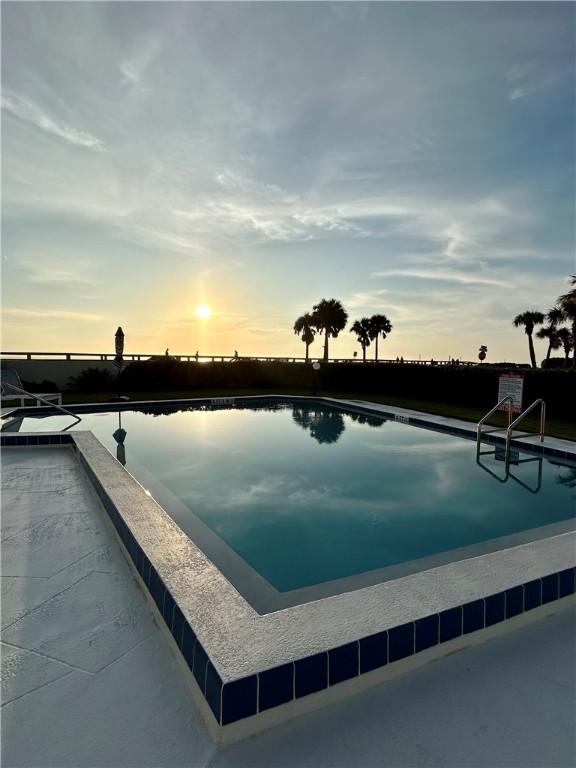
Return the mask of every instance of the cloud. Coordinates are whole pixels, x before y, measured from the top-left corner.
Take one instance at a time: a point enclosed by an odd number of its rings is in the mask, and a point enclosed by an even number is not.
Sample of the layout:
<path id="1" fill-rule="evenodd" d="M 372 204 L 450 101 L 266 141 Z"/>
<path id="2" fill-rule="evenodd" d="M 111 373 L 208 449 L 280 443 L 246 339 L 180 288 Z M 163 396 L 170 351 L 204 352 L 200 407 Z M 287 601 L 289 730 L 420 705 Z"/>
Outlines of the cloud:
<path id="1" fill-rule="evenodd" d="M 429 271 L 416 269 L 394 269 L 380 271 L 373 273 L 370 277 L 409 277 L 424 280 L 429 280 L 453 282 L 465 285 L 485 285 L 505 287 L 506 283 L 503 281 L 488 277 L 484 277 L 475 273 L 470 273 L 449 269 L 437 269 Z"/>
<path id="2" fill-rule="evenodd" d="M 6 92 L 2 95 L 1 102 L 2 109 L 23 121 L 33 125 L 41 130 L 58 137 L 73 145 L 85 147 L 97 151 L 105 151 L 105 145 L 100 139 L 88 133 L 80 131 L 64 123 L 59 124 L 46 114 L 37 106 L 23 97 L 13 93 Z"/>
<path id="3" fill-rule="evenodd" d="M 94 281 L 63 269 L 41 268 L 28 268 L 27 282 L 47 286 L 63 287 L 84 286 L 94 286 Z"/>
<path id="4" fill-rule="evenodd" d="M 73 320 L 91 322 L 98 322 L 102 320 L 102 316 L 94 314 L 64 310 L 34 310 L 22 308 L 5 308 L 1 311 L 8 317 L 27 319 L 45 319 L 68 320 Z"/>
<path id="5" fill-rule="evenodd" d="M 553 85 L 570 73 L 566 70 L 545 71 L 545 70 L 538 71 L 533 64 L 514 65 L 508 72 L 506 77 L 509 84 L 508 99 L 512 101 L 524 98 L 532 94 L 549 86 Z"/>

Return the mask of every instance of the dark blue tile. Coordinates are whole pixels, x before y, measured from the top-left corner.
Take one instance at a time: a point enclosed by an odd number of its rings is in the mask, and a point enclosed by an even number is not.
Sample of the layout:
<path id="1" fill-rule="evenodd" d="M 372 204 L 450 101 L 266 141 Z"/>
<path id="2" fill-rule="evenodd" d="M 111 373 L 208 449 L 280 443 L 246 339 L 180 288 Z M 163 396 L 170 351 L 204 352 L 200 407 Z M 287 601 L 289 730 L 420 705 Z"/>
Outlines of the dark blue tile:
<path id="1" fill-rule="evenodd" d="M 162 613 L 165 623 L 171 631 L 171 627 L 175 602 L 172 596 L 168 590 L 166 590 L 164 596 L 164 601 L 162 611 Z"/>
<path id="2" fill-rule="evenodd" d="M 141 573 L 142 566 L 143 554 L 141 547 L 136 543 L 136 549 L 134 562 L 137 572 Z"/>
<path id="3" fill-rule="evenodd" d="M 200 688 L 204 693 L 205 687 L 206 668 L 208 661 L 208 657 L 201 644 L 197 639 L 194 648 L 193 673 Z M 183 647 L 187 634 L 187 629 L 185 624 L 183 634 Z"/>
<path id="4" fill-rule="evenodd" d="M 145 580 L 144 576 L 149 566 L 149 562 L 148 559 L 144 553 L 142 551 L 142 556 L 141 563 L 139 571 L 141 577 L 144 582 Z"/>
<path id="5" fill-rule="evenodd" d="M 9 447 L 10 446 L 15 446 L 17 442 L 15 437 L 11 436 L 7 436 L 2 438 L 2 445 Z"/>
<path id="6" fill-rule="evenodd" d="M 333 685 L 356 676 L 359 674 L 359 651 L 358 642 L 353 642 L 328 651 L 329 663 L 329 685 Z"/>
<path id="7" fill-rule="evenodd" d="M 576 569 L 572 568 L 559 572 L 559 597 L 564 597 L 574 593 L 575 591 L 575 580 Z"/>
<path id="8" fill-rule="evenodd" d="M 467 634 L 478 630 L 484 628 L 484 601 L 481 599 L 468 603 L 463 606 L 463 634 Z"/>
<path id="9" fill-rule="evenodd" d="M 394 628 L 388 631 L 389 641 L 389 662 L 391 663 L 414 654 L 414 624 L 411 622 Z"/>
<path id="10" fill-rule="evenodd" d="M 361 674 L 365 673 L 385 665 L 388 663 L 388 633 L 385 631 L 360 639 L 360 670 Z"/>
<path id="11" fill-rule="evenodd" d="M 221 679 L 211 662 L 208 662 L 206 672 L 206 686 L 205 697 L 218 723 L 220 723 L 221 715 L 222 683 Z"/>
<path id="12" fill-rule="evenodd" d="M 193 670 L 194 658 L 194 651 L 197 640 L 195 634 L 187 622 L 183 620 L 181 633 L 180 648 L 183 655 L 190 669 Z"/>
<path id="13" fill-rule="evenodd" d="M 507 619 L 522 613 L 524 608 L 524 595 L 523 586 L 521 585 L 505 591 L 506 601 L 506 617 Z"/>
<path id="14" fill-rule="evenodd" d="M 454 608 L 446 610 L 440 613 L 440 642 L 445 642 L 455 638 L 461 636 L 462 632 L 462 608 L 459 606 Z"/>
<path id="15" fill-rule="evenodd" d="M 558 599 L 559 593 L 558 574 L 553 574 L 542 578 L 542 603 L 544 604 Z"/>
<path id="16" fill-rule="evenodd" d="M 540 578 L 524 584 L 524 610 L 530 610 L 541 605 L 542 599 L 542 584 Z"/>
<path id="17" fill-rule="evenodd" d="M 150 593 L 160 612 L 162 612 L 164 599 L 165 587 L 156 569 L 152 568 L 151 570 L 150 585 Z"/>
<path id="18" fill-rule="evenodd" d="M 224 685 L 222 692 L 222 726 L 256 714 L 257 710 L 257 677 L 256 675 Z"/>
<path id="19" fill-rule="evenodd" d="M 171 631 L 174 638 L 178 646 L 181 648 L 182 644 L 182 632 L 184 624 L 184 618 L 179 606 L 175 604 L 173 614 Z"/>
<path id="20" fill-rule="evenodd" d="M 29 446 L 36 446 L 39 444 L 37 436 L 29 436 L 27 441 Z"/>
<path id="21" fill-rule="evenodd" d="M 49 436 L 47 435 L 39 435 L 38 439 L 39 443 L 39 445 L 48 445 L 49 443 Z"/>
<path id="22" fill-rule="evenodd" d="M 438 644 L 439 640 L 439 618 L 437 614 L 432 615 L 415 621 L 415 653 Z"/>
<path id="23" fill-rule="evenodd" d="M 289 663 L 263 672 L 259 674 L 259 711 L 263 711 L 287 702 L 292 700 L 294 696 L 294 663 Z"/>
<path id="24" fill-rule="evenodd" d="M 501 622 L 505 619 L 505 595 L 503 592 L 487 597 L 485 600 L 485 610 L 486 614 L 485 619 L 485 626 L 488 627 Z"/>
<path id="25" fill-rule="evenodd" d="M 321 653 L 295 662 L 295 692 L 297 699 L 328 687 L 328 658 L 327 653 Z"/>
<path id="26" fill-rule="evenodd" d="M 146 586 L 150 589 L 152 570 L 153 572 L 153 567 L 148 559 L 145 564 L 143 575 L 143 579 Z"/>

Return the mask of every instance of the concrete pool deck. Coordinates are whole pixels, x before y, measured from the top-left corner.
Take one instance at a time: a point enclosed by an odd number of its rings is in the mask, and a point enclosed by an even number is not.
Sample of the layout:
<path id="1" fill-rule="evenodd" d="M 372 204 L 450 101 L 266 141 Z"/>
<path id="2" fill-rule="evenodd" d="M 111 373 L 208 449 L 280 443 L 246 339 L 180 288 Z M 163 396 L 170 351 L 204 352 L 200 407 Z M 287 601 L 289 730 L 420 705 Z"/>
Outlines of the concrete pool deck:
<path id="1" fill-rule="evenodd" d="M 72 450 L 65 448 L 5 449 L 2 471 L 3 505 L 2 536 L 2 762 L 4 766 L 309 766 L 572 766 L 576 760 L 574 725 L 576 702 L 575 624 L 573 610 L 567 609 L 477 647 L 464 650 L 336 704 L 224 749 L 216 747 L 211 741 L 178 664 L 122 554 L 110 522 Z"/>

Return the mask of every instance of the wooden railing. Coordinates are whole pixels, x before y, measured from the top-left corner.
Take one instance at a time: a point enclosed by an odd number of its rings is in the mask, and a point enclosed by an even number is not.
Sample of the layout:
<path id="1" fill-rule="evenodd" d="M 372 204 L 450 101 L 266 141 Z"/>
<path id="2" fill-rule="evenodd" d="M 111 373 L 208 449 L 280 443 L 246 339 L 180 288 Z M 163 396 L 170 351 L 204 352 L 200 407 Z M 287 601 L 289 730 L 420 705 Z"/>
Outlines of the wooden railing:
<path id="1" fill-rule="evenodd" d="M 115 353 L 61 352 L 0 352 L 0 360 L 32 360 L 97 361 L 114 361 Z M 181 361 L 212 362 L 232 362 L 237 360 L 248 361 L 278 362 L 301 363 L 306 362 L 306 358 L 290 356 L 261 356 L 207 355 L 185 354 L 183 355 L 168 355 L 169 358 Z M 469 366 L 478 364 L 468 361 L 446 360 L 438 360 L 390 359 L 386 358 L 376 361 L 368 359 L 365 364 L 384 364 L 435 365 L 460 365 Z M 124 361 L 137 361 L 153 359 L 161 359 L 166 356 L 159 354 L 129 353 L 123 355 Z M 328 362 L 333 363 L 362 363 L 362 358 L 330 358 Z M 323 362 L 322 357 L 311 356 L 308 362 L 316 361 Z"/>

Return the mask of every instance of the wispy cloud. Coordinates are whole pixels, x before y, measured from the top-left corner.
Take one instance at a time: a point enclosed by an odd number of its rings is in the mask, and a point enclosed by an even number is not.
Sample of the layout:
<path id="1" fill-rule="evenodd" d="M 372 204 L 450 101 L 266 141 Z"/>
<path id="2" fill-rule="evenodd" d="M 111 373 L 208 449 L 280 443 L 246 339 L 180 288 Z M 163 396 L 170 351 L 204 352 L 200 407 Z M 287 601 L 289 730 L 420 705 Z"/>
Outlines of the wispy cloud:
<path id="1" fill-rule="evenodd" d="M 64 123 L 58 123 L 42 111 L 39 107 L 23 97 L 14 93 L 4 92 L 1 99 L 1 105 L 4 110 L 21 120 L 33 125 L 43 131 L 61 138 L 71 144 L 99 151 L 105 151 L 105 146 L 103 141 L 89 133 L 80 131 L 73 127 Z"/>
<path id="2" fill-rule="evenodd" d="M 485 277 L 476 273 L 470 273 L 449 269 L 419 270 L 421 269 L 392 269 L 375 272 L 370 276 L 374 278 L 389 277 L 407 277 L 425 280 L 453 282 L 465 285 L 484 285 L 505 287 L 506 283 L 504 281 L 489 277 Z"/>
<path id="3" fill-rule="evenodd" d="M 95 314 L 64 310 L 34 310 L 23 308 L 12 308 L 6 307 L 1 311 L 5 316 L 10 317 L 26 319 L 44 319 L 67 320 L 73 320 L 91 322 L 98 322 L 102 320 L 102 316 Z"/>
<path id="4" fill-rule="evenodd" d="M 562 70 L 538 69 L 533 63 L 525 63 L 513 66 L 508 72 L 506 78 L 509 85 L 508 97 L 510 101 L 515 101 L 526 97 L 549 86 L 553 85 L 569 74 L 569 70 Z"/>

